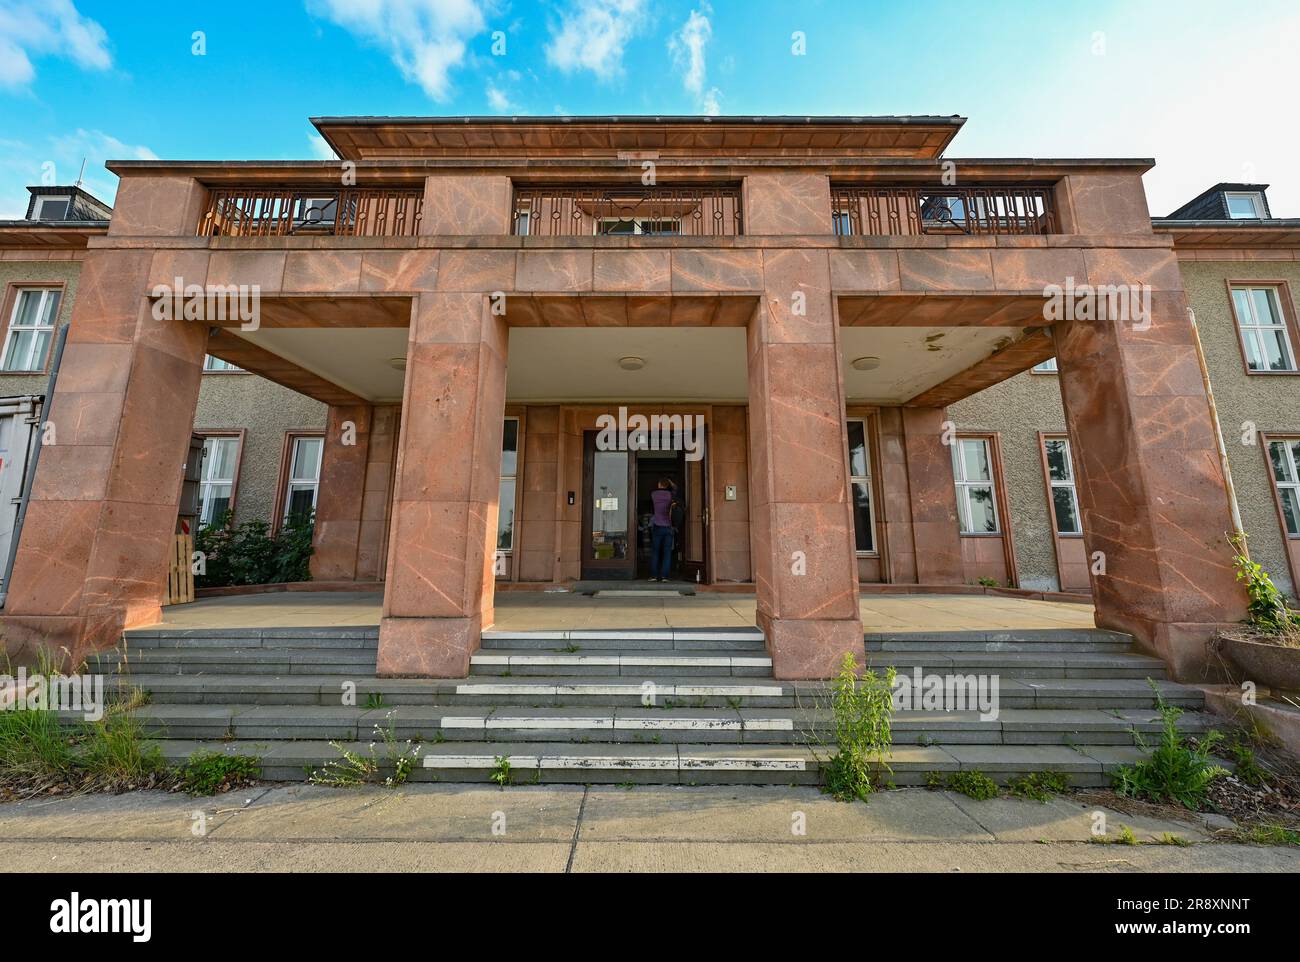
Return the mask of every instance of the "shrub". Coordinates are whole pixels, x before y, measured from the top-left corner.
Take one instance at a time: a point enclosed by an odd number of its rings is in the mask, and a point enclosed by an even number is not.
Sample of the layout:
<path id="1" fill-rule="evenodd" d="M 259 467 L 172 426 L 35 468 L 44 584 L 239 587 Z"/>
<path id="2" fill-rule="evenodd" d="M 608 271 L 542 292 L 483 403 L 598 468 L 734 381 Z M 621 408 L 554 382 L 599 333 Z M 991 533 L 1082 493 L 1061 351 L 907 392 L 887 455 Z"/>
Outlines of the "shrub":
<path id="1" fill-rule="evenodd" d="M 832 715 L 836 753 L 822 765 L 824 788 L 837 799 L 845 802 L 855 798 L 865 801 L 873 789 L 870 771 L 873 760 L 888 770 L 886 759 L 891 749 L 892 690 L 896 674 L 891 666 L 882 677 L 867 669 L 859 670 L 854 654 L 846 651 L 840 669 L 829 690 L 829 708 Z"/>
<path id="2" fill-rule="evenodd" d="M 194 579 L 197 587 L 270 584 L 310 580 L 309 560 L 312 553 L 313 519 L 311 515 L 292 516 L 273 534 L 267 521 L 254 519 L 237 526 L 232 524 L 230 512 L 225 512 L 195 534 L 195 550 L 204 554 L 205 572 Z"/>
<path id="3" fill-rule="evenodd" d="M 1154 692 L 1162 724 L 1159 744 L 1152 750 L 1139 732 L 1132 731 L 1138 748 L 1151 752 L 1150 758 L 1132 765 L 1121 766 L 1113 776 L 1115 790 L 1121 795 L 1159 803 L 1176 802 L 1193 811 L 1198 810 L 1206 804 L 1209 786 L 1215 779 L 1227 774 L 1226 770 L 1212 761 L 1210 752 L 1223 738 L 1218 731 L 1208 731 L 1193 747 L 1178 730 L 1177 726 L 1182 710 L 1165 702 L 1154 682 L 1147 680 Z"/>
<path id="4" fill-rule="evenodd" d="M 1243 533 L 1232 536 L 1231 542 L 1237 551 L 1233 558 L 1237 579 L 1246 586 L 1248 597 L 1248 624 L 1263 632 L 1275 634 L 1287 634 L 1300 627 L 1300 615 L 1290 610 L 1285 599 L 1263 567 L 1245 555 L 1246 538 Z"/>

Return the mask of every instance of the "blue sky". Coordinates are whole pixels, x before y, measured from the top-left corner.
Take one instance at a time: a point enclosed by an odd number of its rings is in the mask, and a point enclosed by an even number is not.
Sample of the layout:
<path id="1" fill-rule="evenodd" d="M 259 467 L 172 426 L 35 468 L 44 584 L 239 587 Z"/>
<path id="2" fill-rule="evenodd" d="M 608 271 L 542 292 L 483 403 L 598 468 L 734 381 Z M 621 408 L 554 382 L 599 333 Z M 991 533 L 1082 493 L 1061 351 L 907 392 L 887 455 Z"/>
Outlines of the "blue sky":
<path id="1" fill-rule="evenodd" d="M 276 159 L 327 156 L 306 118 L 313 115 L 536 114 L 960 114 L 970 119 L 948 152 L 951 157 L 1108 156 L 1155 157 L 1159 165 L 1146 179 L 1153 214 L 1162 214 L 1219 180 L 1267 182 L 1275 216 L 1300 216 L 1299 136 L 1294 106 L 1300 37 L 1300 5 L 1293 0 L 1141 2 L 1137 0 L 997 0 L 923 3 L 846 0 L 230 0 L 214 3 L 103 0 L 0 0 L 0 218 L 23 215 L 27 184 L 40 182 L 44 165 L 52 164 L 59 183 L 74 180 L 85 156 L 88 187 L 110 200 L 116 184 L 102 166 L 109 157 Z M 204 51 L 196 56 L 194 32 L 202 32 Z"/>

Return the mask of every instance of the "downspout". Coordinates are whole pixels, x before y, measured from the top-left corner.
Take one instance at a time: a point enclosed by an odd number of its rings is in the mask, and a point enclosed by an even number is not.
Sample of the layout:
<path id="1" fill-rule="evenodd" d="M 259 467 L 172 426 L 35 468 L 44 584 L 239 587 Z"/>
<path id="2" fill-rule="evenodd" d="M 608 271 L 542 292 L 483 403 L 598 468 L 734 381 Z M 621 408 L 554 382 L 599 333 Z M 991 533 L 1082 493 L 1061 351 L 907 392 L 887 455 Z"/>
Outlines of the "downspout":
<path id="1" fill-rule="evenodd" d="M 1187 312 L 1203 383 L 1209 406 L 1214 429 L 1234 533 L 1238 538 L 1240 553 L 1249 559 L 1249 551 L 1242 522 L 1224 438 L 1218 414 L 1210 376 L 1194 311 L 1189 305 Z"/>
<path id="2" fill-rule="evenodd" d="M 38 441 L 31 456 L 25 475 L 23 487 L 16 515 L 10 544 L 3 574 L 3 583 L 0 589 L 0 609 L 7 600 L 8 588 L 35 479 L 43 443 Z M 53 398 L 70 325 L 65 324 L 59 331 L 56 340 L 53 360 L 41 413 L 45 419 Z"/>

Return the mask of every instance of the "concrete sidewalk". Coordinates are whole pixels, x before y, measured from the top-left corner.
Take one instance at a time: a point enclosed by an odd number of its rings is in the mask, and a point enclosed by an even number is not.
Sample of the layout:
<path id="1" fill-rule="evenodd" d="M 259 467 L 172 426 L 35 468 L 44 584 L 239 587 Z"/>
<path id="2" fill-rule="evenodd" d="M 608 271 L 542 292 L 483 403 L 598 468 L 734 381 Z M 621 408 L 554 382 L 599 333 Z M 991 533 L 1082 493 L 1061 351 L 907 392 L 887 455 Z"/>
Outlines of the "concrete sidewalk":
<path id="1" fill-rule="evenodd" d="M 415 785 L 399 788 L 260 787 L 205 800 L 154 792 L 29 801 L 0 806 L 0 867 L 7 871 L 507 871 L 511 872 L 666 871 L 759 872 L 790 871 L 923 871 L 1136 872 L 1141 871 L 1300 872 L 1300 849 L 1227 844 L 1210 840 L 1211 827 L 1200 820 L 1170 821 L 1125 815 L 1063 796 L 1046 803 L 1009 799 L 976 802 L 956 794 L 913 789 L 879 793 L 867 805 L 838 803 L 810 788 L 638 786 L 633 788 L 564 786 L 496 788 L 461 785 Z M 1133 846 L 1090 842 L 1098 811 L 1112 838 L 1127 825 L 1144 844 Z M 1192 844 L 1157 844 L 1165 832 Z"/>

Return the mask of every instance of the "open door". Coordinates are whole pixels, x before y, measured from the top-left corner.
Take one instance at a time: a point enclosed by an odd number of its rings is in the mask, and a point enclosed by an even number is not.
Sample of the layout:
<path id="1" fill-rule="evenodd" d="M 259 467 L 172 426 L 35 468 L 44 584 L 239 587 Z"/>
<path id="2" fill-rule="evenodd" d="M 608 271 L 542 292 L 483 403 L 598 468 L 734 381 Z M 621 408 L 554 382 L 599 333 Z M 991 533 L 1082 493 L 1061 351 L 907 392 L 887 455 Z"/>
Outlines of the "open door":
<path id="1" fill-rule="evenodd" d="M 636 574 L 636 530 L 633 509 L 636 492 L 634 456 L 632 452 L 617 450 L 598 450 L 596 444 L 597 432 L 584 432 L 583 486 L 583 524 L 581 571 L 583 579 L 631 580 Z"/>
<path id="2" fill-rule="evenodd" d="M 708 583 L 709 575 L 707 563 L 709 523 L 706 441 L 701 434 L 698 460 L 684 459 L 686 479 L 686 500 L 685 542 L 682 561 L 684 577 L 689 581 L 699 583 Z"/>

